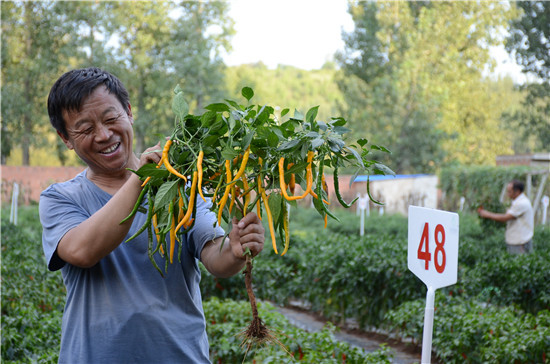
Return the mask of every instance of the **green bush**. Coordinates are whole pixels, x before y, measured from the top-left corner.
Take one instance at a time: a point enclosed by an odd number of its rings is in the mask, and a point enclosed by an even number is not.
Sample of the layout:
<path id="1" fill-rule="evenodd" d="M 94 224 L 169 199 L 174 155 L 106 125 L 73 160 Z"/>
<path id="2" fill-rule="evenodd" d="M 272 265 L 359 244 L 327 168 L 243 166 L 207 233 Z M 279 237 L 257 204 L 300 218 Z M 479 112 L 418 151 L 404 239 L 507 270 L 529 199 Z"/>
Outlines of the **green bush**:
<path id="1" fill-rule="evenodd" d="M 334 337 L 335 327 L 329 323 L 320 332 L 309 333 L 290 324 L 271 304 L 264 302 L 259 302 L 259 314 L 270 330 L 275 339 L 279 341 L 284 348 L 279 345 L 272 343 L 268 345 L 252 345 L 245 358 L 246 348 L 240 348 L 243 338 L 238 335 L 244 330 L 251 320 L 250 305 L 248 301 L 219 300 L 216 297 L 204 302 L 205 316 L 208 322 L 207 330 L 211 347 L 211 359 L 213 363 L 255 363 L 259 364 L 276 363 L 290 363 L 298 361 L 309 363 L 319 362 L 326 363 L 390 363 L 391 356 L 387 348 L 383 345 L 378 351 L 367 354 L 362 350 L 346 343 L 338 342 Z"/>
<path id="2" fill-rule="evenodd" d="M 523 179 L 530 168 L 524 167 L 504 167 L 482 166 L 464 166 L 460 167 L 452 166 L 454 167 L 442 169 L 439 175 L 440 187 L 443 194 L 443 209 L 457 212 L 459 205 L 460 197 L 465 197 L 466 202 L 465 207 L 467 211 L 473 212 L 479 205 L 483 204 L 487 208 L 494 208 L 500 205 L 499 198 L 503 188 L 511 179 Z"/>
<path id="3" fill-rule="evenodd" d="M 344 227 L 337 228 L 338 223 L 330 223 L 326 229 L 319 228 L 321 221 L 317 215 L 306 210 L 291 221 L 291 243 L 289 251 L 284 257 L 276 256 L 268 245 L 263 253 L 255 259 L 254 279 L 257 296 L 283 304 L 292 299 L 303 300 L 310 308 L 336 323 L 352 317 L 365 329 L 371 325 L 384 326 L 391 322 L 393 328 L 419 344 L 421 340 L 426 289 L 423 283 L 407 269 L 407 219 L 399 216 L 372 216 L 366 220 L 366 236 L 358 237 L 358 219 L 351 213 L 338 212 Z M 519 329 L 518 336 L 539 336 L 549 327 L 544 320 L 549 303 L 548 283 L 550 279 L 550 229 L 541 226 L 537 227 L 533 241 L 536 248 L 536 254 L 513 256 L 506 252 L 503 230 L 482 226 L 476 215 L 460 214 L 458 283 L 439 290 L 437 294 L 456 299 L 452 313 L 462 317 L 475 317 L 471 310 L 478 309 L 467 302 L 471 300 L 484 307 L 490 307 L 488 316 L 495 315 L 490 324 L 505 327 L 510 312 L 514 312 L 514 323 L 534 316 L 542 325 L 539 330 Z M 434 341 L 434 351 L 444 358 L 451 358 L 449 352 L 467 347 L 473 354 L 464 353 L 470 362 L 486 357 L 488 352 L 498 351 L 494 347 L 476 346 L 478 342 L 477 334 L 471 334 L 467 324 L 448 324 L 441 329 L 440 341 Z M 240 292 L 241 300 L 245 292 L 242 277 L 234 277 L 228 280 L 218 280 L 217 283 L 228 291 Z M 399 321 L 391 318 L 395 312 L 407 313 L 412 316 Z M 516 351 L 521 359 L 521 345 L 506 350 Z M 206 275 L 202 282 L 208 287 L 213 287 Z M 507 361 L 506 356 L 498 356 L 496 361 Z M 460 356 L 451 360 L 465 361 L 459 351 Z M 533 345 L 539 345 L 541 341 L 534 340 Z M 215 294 L 211 288 L 208 294 Z M 507 344 L 515 344 L 509 340 Z"/>
<path id="4" fill-rule="evenodd" d="M 2 275 L 2 363 L 53 363 L 57 362 L 59 347 L 61 327 L 61 320 L 65 299 L 65 291 L 60 272 L 52 273 L 47 270 L 41 244 L 41 228 L 38 217 L 38 211 L 36 207 L 20 209 L 18 221 L 19 225 L 15 226 L 8 221 L 6 212 L 2 214 L 2 265 L 1 269 Z"/>
<path id="5" fill-rule="evenodd" d="M 400 216 L 371 216 L 366 221 L 365 236 L 359 237 L 358 218 L 352 211 L 337 211 L 341 224 L 330 220 L 326 230 L 321 217 L 310 208 L 292 212 L 290 249 L 283 258 L 273 253 L 268 239 L 264 252 L 255 258 L 253 271 L 256 294 L 259 299 L 284 304 L 293 299 L 301 300 L 336 323 L 352 317 L 364 328 L 374 325 L 390 327 L 418 344 L 421 339 L 426 288 L 407 268 L 407 219 Z M 534 237 L 535 254 L 510 257 L 505 249 L 503 232 L 483 227 L 475 215 L 461 214 L 458 281 L 456 285 L 438 290 L 433 350 L 446 362 L 541 362 L 548 344 L 550 293 L 547 288 L 550 280 L 550 228 L 538 226 Z M 59 348 L 61 317 L 66 296 L 60 273 L 47 271 L 41 245 L 41 233 L 37 207 L 21 208 L 18 227 L 10 224 L 2 213 L 2 361 L 7 363 L 56 362 Z M 242 361 L 243 350 L 235 335 L 247 325 L 249 308 L 246 304 L 229 302 L 227 298 L 246 302 L 246 292 L 242 275 L 226 279 L 215 279 L 205 272 L 201 284 L 211 344 L 212 356 L 226 362 Z M 344 351 L 348 359 L 356 355 L 350 351 L 333 343 L 331 328 L 315 337 L 295 333 L 268 310 L 262 315 L 274 329 L 291 337 L 286 345 L 296 357 L 308 355 L 307 361 L 331 362 L 326 353 L 334 353 L 336 359 Z M 290 358 L 284 351 L 274 347 L 265 351 L 252 349 L 257 362 L 276 363 Z"/>
<path id="6" fill-rule="evenodd" d="M 19 225 L 15 226 L 7 221 L 6 213 L 2 214 L 2 363 L 56 363 L 58 359 L 61 331 L 61 321 L 65 300 L 65 291 L 60 272 L 48 272 L 41 245 L 41 227 L 39 222 L 37 207 L 20 208 Z M 293 327 L 283 316 L 275 312 L 275 308 L 267 303 L 260 303 L 260 312 L 262 317 L 270 326 L 276 335 L 296 358 L 306 362 L 341 363 L 345 357 L 347 363 L 389 363 L 390 357 L 389 351 L 383 347 L 377 352 L 368 354 L 345 343 L 337 342 L 334 338 L 335 327 L 329 324 L 322 332 L 311 334 Z M 226 363 L 241 362 L 245 352 L 240 346 L 241 340 L 235 336 L 247 326 L 250 316 L 250 307 L 248 302 L 223 301 L 214 297 L 210 300 L 206 299 L 204 305 L 212 359 Z M 274 344 L 260 348 L 252 348 L 247 357 L 247 362 L 266 363 L 294 362 L 289 354 Z M 238 275 L 234 279 L 235 285 L 229 295 L 245 293 L 242 276 Z M 220 291 L 216 286 L 216 281 L 212 280 L 214 290 Z"/>
<path id="7" fill-rule="evenodd" d="M 453 297 L 436 292 L 436 297 L 433 333 L 433 351 L 443 363 L 486 363 L 490 362 L 507 363 L 546 363 L 546 356 L 550 347 L 550 312 L 546 310 L 541 311 L 536 315 L 522 313 L 511 306 L 502 307 L 473 300 Z M 399 334 L 403 338 L 413 339 L 415 343 L 420 343 L 422 338 L 425 300 L 408 301 L 396 309 L 389 312 L 386 316 L 385 326 L 390 330 Z"/>

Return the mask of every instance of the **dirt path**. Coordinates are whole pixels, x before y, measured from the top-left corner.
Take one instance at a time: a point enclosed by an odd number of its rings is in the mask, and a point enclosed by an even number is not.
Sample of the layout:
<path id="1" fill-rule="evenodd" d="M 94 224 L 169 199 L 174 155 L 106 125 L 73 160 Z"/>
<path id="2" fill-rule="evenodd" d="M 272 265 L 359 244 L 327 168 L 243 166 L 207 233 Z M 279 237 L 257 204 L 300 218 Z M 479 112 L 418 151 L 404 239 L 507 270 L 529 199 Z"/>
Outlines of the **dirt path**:
<path id="1" fill-rule="evenodd" d="M 398 364 L 411 364 L 420 362 L 421 354 L 420 350 L 410 345 L 405 344 L 381 334 L 360 332 L 360 331 L 352 329 L 341 328 L 335 335 L 336 339 L 342 341 L 347 342 L 354 346 L 362 348 L 368 352 L 379 350 L 379 345 L 384 343 L 393 351 L 393 363 Z M 278 311 L 286 317 L 290 323 L 309 332 L 316 332 L 322 329 L 326 321 L 316 315 L 297 307 L 281 307 L 277 306 Z M 432 364 L 436 362 L 432 358 Z"/>

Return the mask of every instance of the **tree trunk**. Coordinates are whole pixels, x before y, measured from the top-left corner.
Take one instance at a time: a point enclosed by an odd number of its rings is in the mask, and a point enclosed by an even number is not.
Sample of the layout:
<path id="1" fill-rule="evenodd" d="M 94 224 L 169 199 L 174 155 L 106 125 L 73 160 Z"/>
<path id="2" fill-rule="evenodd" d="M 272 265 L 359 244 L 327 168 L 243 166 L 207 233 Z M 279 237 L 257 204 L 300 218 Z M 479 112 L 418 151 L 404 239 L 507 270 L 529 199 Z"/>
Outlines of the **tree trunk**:
<path id="1" fill-rule="evenodd" d="M 27 108 L 24 112 L 22 121 L 23 125 L 23 132 L 21 140 L 22 158 L 22 164 L 26 166 L 30 165 L 30 157 L 29 148 L 32 137 L 32 116 L 28 114 L 32 113 L 32 108 Z M 32 59 L 32 33 L 33 25 L 32 18 L 33 6 L 32 2 L 25 2 L 25 24 L 28 34 L 25 41 L 25 54 L 27 59 Z M 27 104 L 28 105 L 32 105 L 33 101 L 31 97 L 32 93 L 31 88 L 33 86 L 28 72 L 24 81 L 24 98 Z"/>
<path id="2" fill-rule="evenodd" d="M 138 99 L 138 114 L 139 120 L 136 120 L 135 125 L 137 126 L 134 128 L 135 138 L 135 152 L 140 153 L 144 151 L 145 147 L 145 141 L 144 132 L 147 128 L 147 126 L 143 124 L 147 122 L 145 116 L 146 115 L 145 108 L 145 94 L 144 83 L 142 79 L 139 84 Z"/>

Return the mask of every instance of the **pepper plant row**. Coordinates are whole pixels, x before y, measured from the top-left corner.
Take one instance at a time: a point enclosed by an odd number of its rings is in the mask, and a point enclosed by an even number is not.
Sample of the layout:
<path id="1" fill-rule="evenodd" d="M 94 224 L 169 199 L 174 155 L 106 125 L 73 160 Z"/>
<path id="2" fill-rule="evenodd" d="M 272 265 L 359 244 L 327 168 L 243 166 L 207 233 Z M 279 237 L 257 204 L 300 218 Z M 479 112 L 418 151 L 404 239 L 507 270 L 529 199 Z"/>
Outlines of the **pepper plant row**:
<path id="1" fill-rule="evenodd" d="M 158 270 L 163 273 L 152 258 L 157 252 L 166 257 L 166 265 L 173 262 L 176 240 L 194 226 L 197 200 L 211 200 L 211 210 L 216 214 L 218 223 L 230 230 L 232 217 L 239 218 L 254 210 L 261 219 L 267 219 L 273 251 L 283 256 L 289 250 L 289 207 L 309 195 L 326 226 L 328 217 L 338 220 L 330 210 L 330 199 L 323 173 L 329 167 L 334 175 L 336 200 L 347 209 L 356 201 L 348 203 L 341 197 L 338 182 L 338 169 L 354 167 L 357 173 L 376 174 L 394 173 L 387 167 L 369 158 L 370 150 L 389 152 L 385 147 L 369 144 L 365 138 L 348 144 L 344 138 L 350 130 L 345 127 L 346 119 L 334 116 L 329 122 L 317 121 L 318 106 L 309 109 L 305 115 L 297 111 L 290 117 L 288 108 L 283 109 L 278 116 L 274 107 L 251 104 L 254 91 L 247 86 L 240 92 L 246 100 L 246 106 L 231 100 L 208 105 L 202 115 L 188 115 L 188 107 L 180 88 L 176 86 L 172 107 L 175 117 L 175 126 L 163 149 L 162 158 L 158 165 L 148 164 L 134 172 L 143 180 L 143 190 L 130 217 L 139 209 L 143 201 L 147 201 L 147 221 L 130 240 L 147 229 L 149 233 L 149 257 Z M 301 193 L 297 193 L 296 185 L 300 186 Z M 157 238 L 155 244 L 153 230 Z"/>

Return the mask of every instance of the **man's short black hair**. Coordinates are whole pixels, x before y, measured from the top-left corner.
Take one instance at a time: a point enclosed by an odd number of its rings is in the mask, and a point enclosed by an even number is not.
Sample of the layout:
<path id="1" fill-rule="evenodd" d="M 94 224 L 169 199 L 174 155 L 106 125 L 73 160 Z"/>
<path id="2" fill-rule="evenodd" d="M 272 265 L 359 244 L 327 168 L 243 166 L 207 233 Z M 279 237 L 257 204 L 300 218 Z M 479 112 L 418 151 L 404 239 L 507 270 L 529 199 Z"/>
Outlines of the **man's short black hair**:
<path id="1" fill-rule="evenodd" d="M 108 72 L 96 67 L 85 68 L 72 70 L 65 73 L 55 82 L 50 91 L 47 104 L 50 121 L 53 127 L 64 137 L 68 137 L 65 122 L 63 118 L 63 111 L 79 111 L 84 100 L 99 86 L 104 85 L 110 93 L 115 95 L 121 104 L 125 111 L 129 114 L 129 95 L 126 89 L 120 80 L 115 76 Z"/>
<path id="2" fill-rule="evenodd" d="M 513 180 L 510 182 L 512 185 L 512 189 L 515 190 L 519 191 L 520 193 L 524 192 L 524 183 L 518 180 Z"/>

